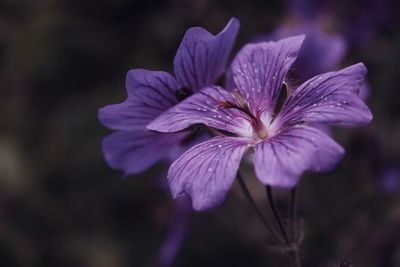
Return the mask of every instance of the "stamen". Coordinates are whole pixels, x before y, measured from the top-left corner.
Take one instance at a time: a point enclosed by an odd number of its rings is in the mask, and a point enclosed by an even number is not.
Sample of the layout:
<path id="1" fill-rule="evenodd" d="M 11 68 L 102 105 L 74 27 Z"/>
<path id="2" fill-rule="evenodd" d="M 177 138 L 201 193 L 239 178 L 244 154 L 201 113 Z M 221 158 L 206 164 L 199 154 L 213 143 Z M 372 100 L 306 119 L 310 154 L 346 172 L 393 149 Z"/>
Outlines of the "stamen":
<path id="1" fill-rule="evenodd" d="M 235 89 L 233 92 L 233 94 L 235 97 L 238 103 L 242 109 L 244 109 L 248 110 L 248 104 L 247 102 L 243 97 L 238 89 Z"/>
<path id="2" fill-rule="evenodd" d="M 238 90 L 234 90 L 233 94 L 236 99 L 236 103 L 232 103 L 231 101 L 226 100 L 220 101 L 217 105 L 218 108 L 225 109 L 236 109 L 242 112 L 248 116 L 255 134 L 256 134 L 258 138 L 263 139 L 267 138 L 268 137 L 268 133 L 266 128 L 264 124 L 260 118 L 260 112 L 259 112 L 255 115 L 251 112 L 245 99 L 243 98 Z"/>
<path id="3" fill-rule="evenodd" d="M 257 136 L 261 139 L 266 139 L 268 136 L 268 132 L 264 124 L 260 118 L 260 115 L 258 111 L 257 114 L 255 118 L 253 120 L 252 126 L 254 130 L 257 134 Z"/>

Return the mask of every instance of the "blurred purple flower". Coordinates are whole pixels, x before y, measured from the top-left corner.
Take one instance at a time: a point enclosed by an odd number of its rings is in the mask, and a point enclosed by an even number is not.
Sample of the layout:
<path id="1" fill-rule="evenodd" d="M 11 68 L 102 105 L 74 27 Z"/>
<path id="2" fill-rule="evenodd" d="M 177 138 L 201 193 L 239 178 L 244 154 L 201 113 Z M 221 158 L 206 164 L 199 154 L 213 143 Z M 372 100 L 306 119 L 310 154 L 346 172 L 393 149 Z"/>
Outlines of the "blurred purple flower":
<path id="1" fill-rule="evenodd" d="M 301 83 L 310 78 L 318 74 L 330 71 L 335 70 L 339 64 L 343 60 L 347 50 L 347 46 L 344 38 L 338 34 L 325 32 L 317 21 L 304 20 L 295 20 L 278 28 L 271 34 L 263 37 L 260 41 L 274 41 L 291 36 L 302 34 L 306 36 L 305 40 L 302 46 L 297 59 L 290 70 L 292 70 L 290 74 L 294 74 L 293 79 L 297 80 Z"/>
<path id="2" fill-rule="evenodd" d="M 391 15 L 391 8 L 397 8 L 388 0 L 355 0 L 351 1 L 313 0 L 288 0 L 287 7 L 292 15 L 303 18 L 301 19 L 317 20 L 321 17 L 330 17 L 334 18 L 340 16 L 340 31 L 349 44 L 359 47 L 367 44 L 371 36 L 381 28 L 392 26 L 390 21 Z M 343 16 L 343 7 L 347 11 L 345 12 L 346 16 Z"/>
<path id="3" fill-rule="evenodd" d="M 176 201 L 175 210 L 169 230 L 162 246 L 159 253 L 159 262 L 162 267 L 167 267 L 172 266 L 178 252 L 181 246 L 185 236 L 188 229 L 188 223 L 192 210 L 189 198 L 183 197 Z"/>
<path id="4" fill-rule="evenodd" d="M 118 131 L 103 139 L 103 154 L 108 164 L 113 168 L 124 170 L 125 175 L 138 173 L 143 171 L 161 159 L 171 156 L 170 152 L 175 155 L 179 154 L 176 147 L 189 135 L 190 131 L 171 134 L 166 134 L 149 131 L 145 128 L 147 124 L 165 111 L 193 93 L 197 92 L 206 86 L 213 85 L 224 72 L 228 57 L 232 48 L 239 28 L 239 21 L 233 17 L 223 30 L 216 37 L 200 27 L 190 28 L 186 33 L 175 56 L 174 63 L 175 78 L 166 72 L 135 69 L 128 72 L 126 83 L 128 97 L 126 101 L 119 104 L 109 105 L 100 109 L 98 115 L 101 122 L 107 127 Z"/>
<path id="5" fill-rule="evenodd" d="M 372 115 L 368 108 L 358 96 L 359 89 L 363 82 L 366 71 L 365 66 L 360 63 L 338 71 L 319 75 L 305 82 L 293 92 L 288 92 L 286 85 L 287 73 L 294 62 L 305 36 L 296 36 L 275 42 L 248 44 L 238 53 L 231 66 L 233 79 L 237 89 L 231 93 L 217 86 L 209 87 L 186 99 L 163 114 L 148 125 L 149 129 L 162 132 L 175 132 L 183 130 L 194 124 L 202 123 L 221 132 L 221 135 L 192 147 L 171 165 L 168 174 L 168 178 L 174 198 L 187 194 L 191 196 L 194 209 L 203 210 L 219 204 L 225 197 L 235 177 L 244 153 L 251 148 L 254 152 L 254 164 L 256 175 L 262 183 L 279 187 L 292 187 L 296 185 L 302 173 L 307 170 L 319 172 L 331 170 L 339 161 L 344 153 L 343 148 L 323 132 L 308 125 L 310 123 L 319 123 L 345 125 L 362 125 L 371 121 Z"/>
<path id="6" fill-rule="evenodd" d="M 391 193 L 395 191 L 399 188 L 400 184 L 400 168 L 396 166 L 388 166 L 383 172 L 380 177 L 379 181 L 381 185 L 383 190 L 386 192 Z"/>

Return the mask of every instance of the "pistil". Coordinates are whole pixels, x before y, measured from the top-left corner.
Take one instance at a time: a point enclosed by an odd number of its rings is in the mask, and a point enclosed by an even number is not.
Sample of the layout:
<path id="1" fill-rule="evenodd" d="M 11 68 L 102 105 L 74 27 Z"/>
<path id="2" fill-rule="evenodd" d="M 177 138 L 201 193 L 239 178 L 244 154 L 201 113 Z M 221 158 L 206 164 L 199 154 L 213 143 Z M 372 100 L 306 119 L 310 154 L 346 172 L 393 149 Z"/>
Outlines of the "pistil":
<path id="1" fill-rule="evenodd" d="M 237 103 L 233 103 L 227 100 L 222 101 L 218 103 L 218 107 L 220 108 L 227 109 L 231 108 L 232 109 L 236 109 L 246 114 L 251 120 L 251 124 L 254 132 L 259 139 L 264 139 L 268 137 L 268 132 L 264 124 L 260 118 L 260 112 L 258 112 L 255 116 L 250 110 L 247 101 L 244 99 L 238 90 L 234 90 L 233 94 L 235 98 L 236 102 Z"/>

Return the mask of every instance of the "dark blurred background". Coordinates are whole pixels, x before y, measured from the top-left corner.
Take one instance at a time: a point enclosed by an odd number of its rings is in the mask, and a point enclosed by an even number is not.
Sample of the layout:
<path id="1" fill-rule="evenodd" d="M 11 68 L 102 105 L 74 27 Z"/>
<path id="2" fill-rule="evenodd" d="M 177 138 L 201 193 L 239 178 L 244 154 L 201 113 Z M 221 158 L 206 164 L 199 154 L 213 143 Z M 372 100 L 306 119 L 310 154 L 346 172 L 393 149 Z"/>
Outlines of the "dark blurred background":
<path id="1" fill-rule="evenodd" d="M 193 26 L 201 26 L 214 33 L 219 32 L 233 15 L 242 22 L 234 52 L 257 35 L 269 33 L 286 22 L 297 11 L 313 18 L 316 11 L 329 17 L 330 30 L 343 35 L 349 48 L 339 67 L 363 61 L 369 69 L 368 80 L 370 87 L 368 103 L 374 114 L 374 123 L 363 128 L 334 130 L 335 137 L 348 151 L 338 170 L 326 175 L 306 173 L 300 185 L 299 206 L 305 238 L 301 248 L 304 266 L 340 266 L 347 260 L 354 266 L 400 266 L 400 20 L 400 6 L 397 0 L 322 1 L 303 3 L 299 1 L 238 1 L 184 0 L 156 1 L 115 0 L 81 1 L 59 0 L 0 0 L 0 266 L 115 267 L 158 266 L 158 256 L 175 215 L 176 206 L 160 181 L 165 175 L 166 163 L 161 163 L 141 175 L 122 178 L 122 172 L 110 169 L 101 155 L 101 139 L 109 133 L 97 120 L 97 109 L 103 106 L 123 101 L 126 97 L 125 76 L 128 69 L 139 68 L 171 71 L 175 52 L 187 28 Z M 207 212 L 191 213 L 181 248 L 173 266 L 285 266 L 282 255 L 268 246 L 265 230 L 236 184 L 222 207 Z M 264 200 L 264 189 L 251 182 L 251 190 L 261 204 Z M 283 207 L 286 192 L 281 192 Z"/>

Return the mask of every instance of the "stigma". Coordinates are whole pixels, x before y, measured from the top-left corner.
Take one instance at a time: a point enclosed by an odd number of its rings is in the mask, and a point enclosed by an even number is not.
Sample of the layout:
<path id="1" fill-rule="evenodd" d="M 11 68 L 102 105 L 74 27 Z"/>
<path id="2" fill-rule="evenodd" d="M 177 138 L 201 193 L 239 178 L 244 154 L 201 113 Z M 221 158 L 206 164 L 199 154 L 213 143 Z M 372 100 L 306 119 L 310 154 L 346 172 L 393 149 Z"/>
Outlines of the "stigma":
<path id="1" fill-rule="evenodd" d="M 250 123 L 252 127 L 253 133 L 253 138 L 263 140 L 269 137 L 267 128 L 265 124 L 261 118 L 262 112 L 263 111 L 259 110 L 254 114 L 250 110 L 248 103 L 245 99 L 241 94 L 239 90 L 235 89 L 232 94 L 236 101 L 232 101 L 224 100 L 219 102 L 217 107 L 223 109 L 236 109 L 245 114 Z"/>

